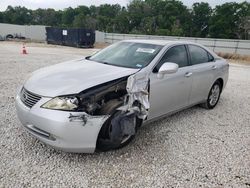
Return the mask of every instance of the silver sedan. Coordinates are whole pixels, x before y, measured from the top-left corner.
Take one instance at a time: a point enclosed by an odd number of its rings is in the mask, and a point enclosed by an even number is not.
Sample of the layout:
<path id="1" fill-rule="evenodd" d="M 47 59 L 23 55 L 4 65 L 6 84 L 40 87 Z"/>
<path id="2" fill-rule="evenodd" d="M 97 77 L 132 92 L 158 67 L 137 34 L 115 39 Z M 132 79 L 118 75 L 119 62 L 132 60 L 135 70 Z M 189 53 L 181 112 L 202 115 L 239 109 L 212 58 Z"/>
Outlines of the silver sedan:
<path id="1" fill-rule="evenodd" d="M 92 153 L 97 150 L 104 151 L 121 148 L 129 143 L 135 136 L 137 131 L 142 125 L 183 109 L 199 104 L 208 109 L 212 109 L 217 105 L 222 91 L 227 84 L 229 66 L 227 62 L 208 49 L 201 45 L 187 42 L 146 40 L 126 40 L 114 44 L 89 57 L 44 68 L 34 72 L 21 88 L 16 98 L 16 107 L 18 116 L 23 126 L 29 133 L 43 142 L 55 148 L 70 152 Z"/>

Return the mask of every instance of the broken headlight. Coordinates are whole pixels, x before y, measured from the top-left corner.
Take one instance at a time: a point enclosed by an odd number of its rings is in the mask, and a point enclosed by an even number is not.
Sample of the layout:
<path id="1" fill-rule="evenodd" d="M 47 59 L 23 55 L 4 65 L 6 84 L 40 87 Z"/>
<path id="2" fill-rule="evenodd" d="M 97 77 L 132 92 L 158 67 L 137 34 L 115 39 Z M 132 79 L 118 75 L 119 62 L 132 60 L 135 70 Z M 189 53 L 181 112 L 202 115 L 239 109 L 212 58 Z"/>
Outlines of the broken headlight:
<path id="1" fill-rule="evenodd" d="M 66 97 L 56 97 L 50 100 L 41 106 L 43 108 L 56 110 L 60 110 L 71 111 L 76 110 L 78 108 L 79 102 L 78 98 L 74 97 L 70 97 L 64 96 Z"/>

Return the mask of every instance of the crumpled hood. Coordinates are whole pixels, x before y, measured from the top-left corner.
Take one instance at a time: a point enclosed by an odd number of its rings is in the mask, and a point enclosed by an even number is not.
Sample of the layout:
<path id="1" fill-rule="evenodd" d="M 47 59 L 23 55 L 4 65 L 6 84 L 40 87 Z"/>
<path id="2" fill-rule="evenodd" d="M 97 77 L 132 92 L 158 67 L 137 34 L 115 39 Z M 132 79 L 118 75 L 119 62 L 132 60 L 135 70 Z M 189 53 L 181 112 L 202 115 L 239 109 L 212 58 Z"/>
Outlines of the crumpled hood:
<path id="1" fill-rule="evenodd" d="M 33 73 L 31 77 L 27 80 L 24 86 L 27 90 L 31 92 L 42 96 L 53 97 L 62 95 L 75 94 L 92 87 L 97 85 L 130 75 L 136 73 L 139 69 L 133 69 L 114 66 L 104 64 L 83 59 L 64 63 L 62 63 L 44 68 L 38 70 Z"/>

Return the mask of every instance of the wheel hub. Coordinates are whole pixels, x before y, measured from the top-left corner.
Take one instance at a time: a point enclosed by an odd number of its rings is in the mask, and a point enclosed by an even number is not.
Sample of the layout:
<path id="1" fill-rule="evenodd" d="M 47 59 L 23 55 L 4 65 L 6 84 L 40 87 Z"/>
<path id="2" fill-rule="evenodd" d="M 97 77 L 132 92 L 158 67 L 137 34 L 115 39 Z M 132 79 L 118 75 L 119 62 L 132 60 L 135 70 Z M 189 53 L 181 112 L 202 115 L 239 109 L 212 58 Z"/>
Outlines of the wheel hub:
<path id="1" fill-rule="evenodd" d="M 209 98 L 209 102 L 211 106 L 214 106 L 217 102 L 219 98 L 220 92 L 220 86 L 216 84 L 217 85 L 214 85 L 211 91 Z"/>

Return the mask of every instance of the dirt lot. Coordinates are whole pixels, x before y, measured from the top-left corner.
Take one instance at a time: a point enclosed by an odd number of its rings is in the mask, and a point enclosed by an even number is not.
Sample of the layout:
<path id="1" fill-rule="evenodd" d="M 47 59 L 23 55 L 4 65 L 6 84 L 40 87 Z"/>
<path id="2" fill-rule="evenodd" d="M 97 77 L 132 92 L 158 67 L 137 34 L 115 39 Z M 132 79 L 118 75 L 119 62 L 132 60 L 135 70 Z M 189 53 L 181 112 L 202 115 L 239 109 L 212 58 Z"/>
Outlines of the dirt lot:
<path id="1" fill-rule="evenodd" d="M 33 138 L 23 130 L 20 123 L 16 117 L 14 103 L 17 88 L 21 85 L 30 73 L 39 68 L 61 62 L 81 57 L 93 53 L 96 49 L 78 49 L 66 47 L 56 47 L 43 44 L 28 44 L 28 55 L 21 55 L 21 43 L 0 42 L 0 49 L 0 131 L 0 187 L 111 187 L 129 186 L 134 187 L 212 187 L 250 187 L 250 66 L 231 64 L 229 81 L 218 105 L 214 110 L 208 111 L 199 107 L 194 107 L 148 125 L 141 128 L 135 140 L 127 147 L 123 149 L 106 153 L 84 154 L 72 154 L 56 151 Z"/>

